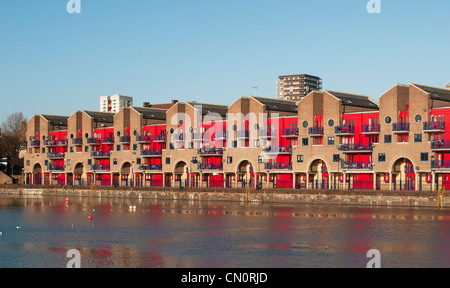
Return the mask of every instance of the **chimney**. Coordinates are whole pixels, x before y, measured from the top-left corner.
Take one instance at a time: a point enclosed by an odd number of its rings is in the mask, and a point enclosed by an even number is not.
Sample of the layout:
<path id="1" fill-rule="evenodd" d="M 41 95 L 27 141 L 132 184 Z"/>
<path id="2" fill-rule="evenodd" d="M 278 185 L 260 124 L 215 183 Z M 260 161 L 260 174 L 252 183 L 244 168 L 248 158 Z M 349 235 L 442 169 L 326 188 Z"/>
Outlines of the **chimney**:
<path id="1" fill-rule="evenodd" d="M 178 100 L 172 100 L 172 106 L 174 106 L 177 102 L 178 104 Z"/>
<path id="2" fill-rule="evenodd" d="M 144 102 L 143 105 L 143 107 L 148 108 L 150 107 L 150 103 L 148 102 Z"/>

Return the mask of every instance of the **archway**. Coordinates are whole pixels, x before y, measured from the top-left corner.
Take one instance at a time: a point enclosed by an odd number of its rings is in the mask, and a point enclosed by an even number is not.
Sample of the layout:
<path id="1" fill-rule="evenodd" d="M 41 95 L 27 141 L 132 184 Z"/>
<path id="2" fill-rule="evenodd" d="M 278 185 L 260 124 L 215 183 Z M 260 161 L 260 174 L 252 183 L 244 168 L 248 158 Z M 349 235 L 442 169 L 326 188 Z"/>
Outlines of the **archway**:
<path id="1" fill-rule="evenodd" d="M 77 185 L 82 186 L 84 181 L 83 179 L 84 169 L 84 164 L 82 163 L 78 163 L 75 165 L 74 172 L 74 185 Z"/>
<path id="2" fill-rule="evenodd" d="M 188 185 L 187 181 L 188 177 L 188 173 L 189 173 L 187 164 L 183 161 L 179 161 L 175 166 L 174 173 L 174 181 L 179 184 L 175 184 L 176 186 L 181 187 L 187 187 Z"/>
<path id="3" fill-rule="evenodd" d="M 128 186 L 133 184 L 131 182 L 132 178 L 132 164 L 128 162 L 125 162 L 122 166 L 120 171 L 121 177 L 121 186 Z"/>
<path id="4" fill-rule="evenodd" d="M 392 173 L 392 179 L 391 179 L 393 186 L 393 190 L 402 190 L 411 191 L 415 190 L 415 186 L 416 178 L 414 165 L 411 160 L 405 157 L 401 157 L 393 162 L 391 171 Z"/>
<path id="5" fill-rule="evenodd" d="M 32 175 L 33 179 L 33 183 L 31 184 L 38 185 L 42 185 L 42 168 L 40 164 L 38 163 L 37 163 L 33 166 Z"/>
<path id="6" fill-rule="evenodd" d="M 241 183 L 241 188 L 248 188 L 246 187 L 254 188 L 256 180 L 253 166 L 251 162 L 247 160 L 243 160 L 238 164 L 236 173 L 237 175 L 237 179 L 238 183 Z"/>
<path id="7" fill-rule="evenodd" d="M 319 189 L 328 190 L 329 188 L 329 182 L 330 178 L 329 177 L 330 175 L 328 170 L 328 166 L 324 160 L 320 159 L 314 159 L 310 164 L 308 169 L 308 173 L 310 177 L 309 181 L 312 188 L 313 189 Z"/>

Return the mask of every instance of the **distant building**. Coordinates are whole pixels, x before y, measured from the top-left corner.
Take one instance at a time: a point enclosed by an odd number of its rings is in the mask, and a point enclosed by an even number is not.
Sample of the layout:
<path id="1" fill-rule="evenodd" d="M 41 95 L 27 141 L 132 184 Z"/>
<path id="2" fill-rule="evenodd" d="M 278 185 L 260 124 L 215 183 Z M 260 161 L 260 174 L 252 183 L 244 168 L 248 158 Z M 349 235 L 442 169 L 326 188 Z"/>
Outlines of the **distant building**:
<path id="1" fill-rule="evenodd" d="M 127 107 L 132 107 L 133 105 L 133 98 L 131 97 L 115 94 L 117 95 L 107 96 L 101 96 L 100 99 L 100 111 L 103 112 L 110 112 L 115 113 L 119 112 L 122 108 Z"/>
<path id="2" fill-rule="evenodd" d="M 308 95 L 312 91 L 322 91 L 322 79 L 316 76 L 309 75 L 305 74 L 299 74 L 297 75 L 291 75 L 279 76 L 279 80 L 277 82 L 277 99 L 292 100 L 297 101 Z"/>

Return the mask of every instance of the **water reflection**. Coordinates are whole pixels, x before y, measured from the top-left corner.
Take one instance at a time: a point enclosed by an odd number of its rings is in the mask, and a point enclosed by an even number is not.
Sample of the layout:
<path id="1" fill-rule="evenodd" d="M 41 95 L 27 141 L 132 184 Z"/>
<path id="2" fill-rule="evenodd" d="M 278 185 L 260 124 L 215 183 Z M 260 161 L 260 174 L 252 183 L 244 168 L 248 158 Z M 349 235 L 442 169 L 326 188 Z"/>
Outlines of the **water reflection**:
<path id="1" fill-rule="evenodd" d="M 382 208 L 245 203 L 179 201 L 112 198 L 70 198 L 68 202 L 65 197 L 24 197 L 0 196 L 0 254 L 2 258 L 0 267 L 64 267 L 67 263 L 66 252 L 72 248 L 81 251 L 82 267 L 304 267 L 365 267 L 367 261 L 366 254 L 369 249 L 381 250 L 384 267 L 449 267 L 450 212 L 446 210 Z"/>

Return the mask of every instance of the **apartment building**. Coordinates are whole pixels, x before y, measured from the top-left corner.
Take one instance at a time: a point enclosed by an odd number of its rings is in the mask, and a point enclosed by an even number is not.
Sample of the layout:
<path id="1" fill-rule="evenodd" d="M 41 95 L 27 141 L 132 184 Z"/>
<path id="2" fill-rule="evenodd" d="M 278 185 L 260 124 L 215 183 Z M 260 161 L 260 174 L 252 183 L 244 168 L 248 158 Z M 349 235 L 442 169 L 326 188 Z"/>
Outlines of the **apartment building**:
<path id="1" fill-rule="evenodd" d="M 450 89 L 416 84 L 403 85 L 397 84 L 381 95 L 379 102 L 367 96 L 327 90 L 312 92 L 298 101 L 292 101 L 251 96 L 241 97 L 229 106 L 204 103 L 175 101 L 165 109 L 149 107 L 126 107 L 115 113 L 79 111 L 69 116 L 36 115 L 28 121 L 25 163 L 25 179 L 28 184 L 41 185 L 89 185 L 110 186 L 246 188 L 364 190 L 431 190 L 450 189 L 450 133 L 445 123 L 450 117 Z"/>
<path id="2" fill-rule="evenodd" d="M 320 77 L 304 74 L 298 74 L 296 75 L 289 75 L 279 76 L 279 79 L 277 81 L 277 99 L 281 99 L 288 100 L 298 101 L 309 94 L 310 92 L 322 90 L 322 80 Z"/>
<path id="3" fill-rule="evenodd" d="M 116 95 L 108 96 L 101 96 L 100 99 L 100 112 L 108 112 L 115 113 L 119 112 L 122 108 L 127 107 L 132 107 L 133 105 L 133 99 L 132 97 L 115 94 Z"/>

